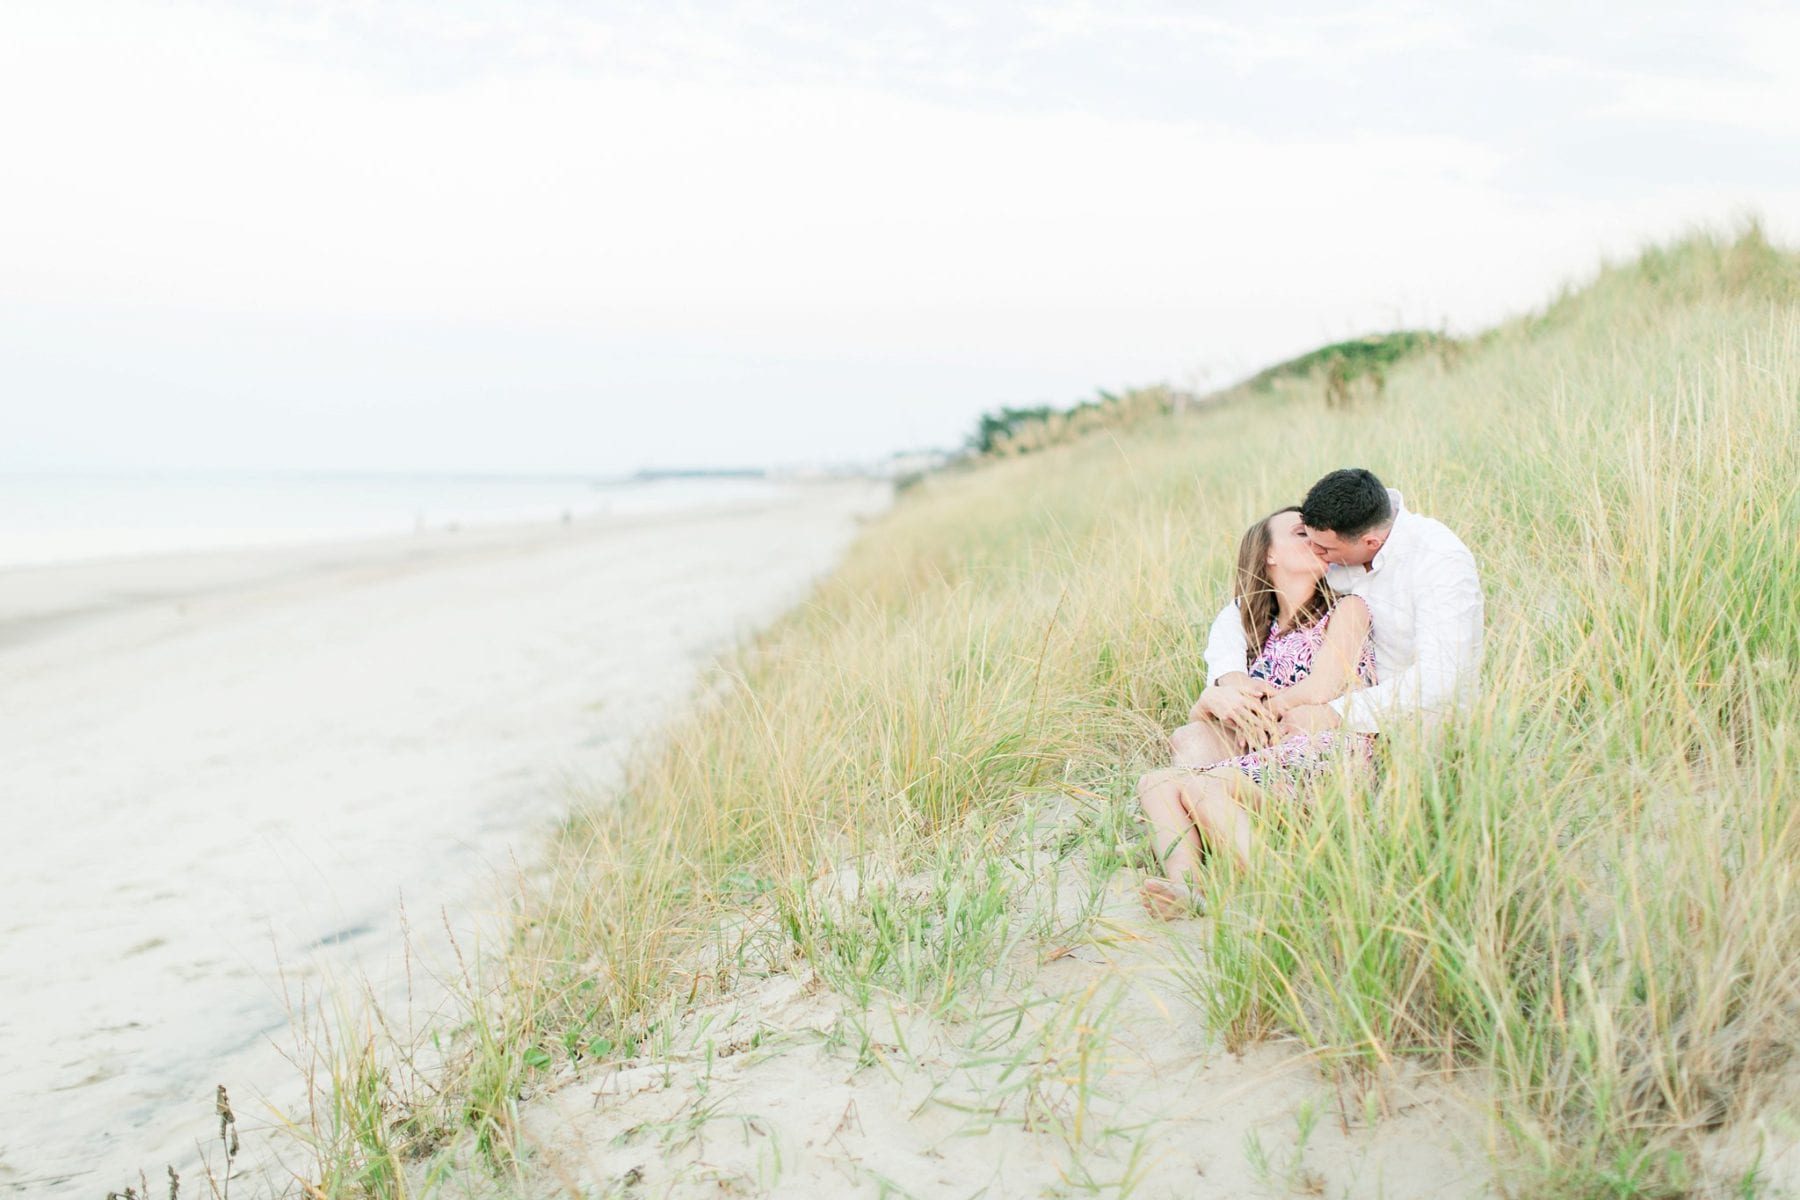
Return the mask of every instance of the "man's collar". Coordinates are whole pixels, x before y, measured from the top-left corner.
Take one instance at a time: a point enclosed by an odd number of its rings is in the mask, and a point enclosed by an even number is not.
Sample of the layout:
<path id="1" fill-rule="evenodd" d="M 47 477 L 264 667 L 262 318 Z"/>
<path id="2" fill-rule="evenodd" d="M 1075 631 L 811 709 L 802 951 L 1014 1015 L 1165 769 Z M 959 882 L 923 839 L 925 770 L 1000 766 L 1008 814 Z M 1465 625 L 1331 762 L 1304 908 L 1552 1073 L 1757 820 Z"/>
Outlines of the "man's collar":
<path id="1" fill-rule="evenodd" d="M 1399 533 L 1401 520 L 1406 511 L 1404 505 L 1402 493 L 1394 488 L 1386 489 L 1392 509 L 1392 519 L 1388 535 L 1382 546 L 1372 558 L 1366 569 L 1370 573 L 1379 572 L 1392 546 L 1394 537 Z"/>

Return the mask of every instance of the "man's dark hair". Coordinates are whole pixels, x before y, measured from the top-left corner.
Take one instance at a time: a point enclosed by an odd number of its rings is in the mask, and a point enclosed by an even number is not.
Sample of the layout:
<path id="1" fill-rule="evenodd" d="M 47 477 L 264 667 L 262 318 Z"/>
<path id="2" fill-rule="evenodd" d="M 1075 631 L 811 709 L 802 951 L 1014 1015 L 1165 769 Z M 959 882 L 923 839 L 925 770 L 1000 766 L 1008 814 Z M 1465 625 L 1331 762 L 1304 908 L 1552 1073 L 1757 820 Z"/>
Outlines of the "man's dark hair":
<path id="1" fill-rule="evenodd" d="M 1386 488 L 1376 476 L 1366 469 L 1347 468 L 1331 472 L 1315 483 L 1306 496 L 1301 508 L 1301 520 L 1307 527 L 1332 532 L 1343 538 L 1355 538 L 1391 520 L 1393 511 Z"/>

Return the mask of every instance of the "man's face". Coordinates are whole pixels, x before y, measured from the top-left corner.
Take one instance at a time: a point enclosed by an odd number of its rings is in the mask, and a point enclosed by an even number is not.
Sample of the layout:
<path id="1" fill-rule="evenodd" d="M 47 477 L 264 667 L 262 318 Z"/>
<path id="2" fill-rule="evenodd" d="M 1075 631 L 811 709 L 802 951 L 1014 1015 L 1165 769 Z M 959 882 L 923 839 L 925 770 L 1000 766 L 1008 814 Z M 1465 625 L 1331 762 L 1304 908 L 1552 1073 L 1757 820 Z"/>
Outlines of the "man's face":
<path id="1" fill-rule="evenodd" d="M 1380 547 L 1380 540 L 1372 534 L 1347 539 L 1332 531 L 1308 527 L 1307 536 L 1315 554 L 1326 563 L 1341 565 L 1368 565 Z"/>

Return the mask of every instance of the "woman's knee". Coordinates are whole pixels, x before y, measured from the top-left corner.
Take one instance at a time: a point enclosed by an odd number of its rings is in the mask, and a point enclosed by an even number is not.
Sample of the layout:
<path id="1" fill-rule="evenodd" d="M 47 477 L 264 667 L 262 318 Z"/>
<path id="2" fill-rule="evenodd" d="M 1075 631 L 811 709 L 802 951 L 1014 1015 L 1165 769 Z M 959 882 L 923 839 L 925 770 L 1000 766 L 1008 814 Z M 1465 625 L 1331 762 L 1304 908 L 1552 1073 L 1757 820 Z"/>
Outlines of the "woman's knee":
<path id="1" fill-rule="evenodd" d="M 1163 785 L 1141 791 L 1138 798 L 1140 807 L 1145 815 L 1154 821 L 1161 822 L 1181 819 L 1182 812 L 1177 795 L 1171 787 Z"/>
<path id="2" fill-rule="evenodd" d="M 1259 798 L 1260 791 L 1252 777 L 1239 769 L 1228 767 L 1219 767 L 1205 773 L 1202 777 L 1222 797 L 1234 802 L 1241 808 Z"/>
<path id="3" fill-rule="evenodd" d="M 1191 722 L 1175 729 L 1168 738 L 1173 757 L 1177 763 L 1191 767 L 1197 767 L 1231 758 L 1240 752 L 1236 739 L 1215 721 Z"/>
<path id="4" fill-rule="evenodd" d="M 1170 734 L 1168 740 L 1171 749 L 1177 756 L 1198 749 L 1205 739 L 1199 725 L 1191 723 L 1176 728 Z"/>
<path id="5" fill-rule="evenodd" d="M 1195 824 L 1205 827 L 1217 822 L 1220 802 L 1229 803 L 1218 780 L 1203 776 L 1190 776 L 1188 783 L 1178 792 L 1178 801 L 1181 807 Z"/>
<path id="6" fill-rule="evenodd" d="M 1137 793 L 1141 799 L 1153 791 L 1165 788 L 1191 773 L 1181 769 L 1171 768 L 1164 768 L 1148 772 L 1140 777 L 1137 784 Z"/>

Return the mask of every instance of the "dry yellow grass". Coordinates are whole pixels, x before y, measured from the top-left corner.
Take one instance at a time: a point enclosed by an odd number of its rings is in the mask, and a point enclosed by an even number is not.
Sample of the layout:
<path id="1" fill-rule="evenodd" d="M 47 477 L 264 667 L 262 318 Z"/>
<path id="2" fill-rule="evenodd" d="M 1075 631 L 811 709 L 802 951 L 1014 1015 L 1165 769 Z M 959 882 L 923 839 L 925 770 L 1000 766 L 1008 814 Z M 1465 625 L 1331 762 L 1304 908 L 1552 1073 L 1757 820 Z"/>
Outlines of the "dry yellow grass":
<path id="1" fill-rule="evenodd" d="M 503 1163 L 520 1080 L 552 1061 L 652 1053 L 660 1014 L 731 987 L 739 972 L 807 968 L 855 1001 L 892 993 L 944 1013 L 975 1002 L 1003 946 L 1053 933 L 1028 885 L 992 864 L 1018 838 L 1022 796 L 1096 796 L 1074 827 L 1086 889 L 1134 867 L 1129 787 L 1198 690 L 1204 625 L 1225 593 L 1229 552 L 1244 524 L 1341 464 L 1366 465 L 1461 534 L 1481 563 L 1490 606 L 1485 700 L 1437 741 L 1397 738 L 1377 797 L 1340 792 L 1271 836 L 1251 876 L 1214 876 L 1214 927 L 1192 985 L 1211 1021 L 1234 1040 L 1296 1034 L 1339 1071 L 1377 1071 L 1408 1058 L 1477 1069 L 1496 1106 L 1496 1177 L 1519 1194 L 1640 1196 L 1743 1185 L 1699 1153 L 1709 1131 L 1742 1117 L 1800 1035 L 1800 533 L 1800 263 L 1750 229 L 1731 239 L 1701 234 L 1617 268 L 1449 358 L 1432 354 L 1390 369 L 1380 399 L 1328 408 L 1321 379 L 1281 380 L 1270 393 L 1139 421 L 925 480 L 868 533 L 832 581 L 728 664 L 687 718 L 639 760 L 624 794 L 583 803 L 556 843 L 543 886 L 522 891 L 515 943 L 470 990 L 461 1072 L 406 1112 L 371 1100 L 316 1133 L 333 1191 L 405 1194 L 404 1144 L 461 1127 Z M 828 903 L 818 884 L 849 864 L 865 884 Z"/>

